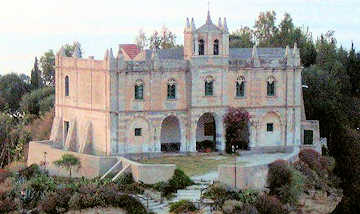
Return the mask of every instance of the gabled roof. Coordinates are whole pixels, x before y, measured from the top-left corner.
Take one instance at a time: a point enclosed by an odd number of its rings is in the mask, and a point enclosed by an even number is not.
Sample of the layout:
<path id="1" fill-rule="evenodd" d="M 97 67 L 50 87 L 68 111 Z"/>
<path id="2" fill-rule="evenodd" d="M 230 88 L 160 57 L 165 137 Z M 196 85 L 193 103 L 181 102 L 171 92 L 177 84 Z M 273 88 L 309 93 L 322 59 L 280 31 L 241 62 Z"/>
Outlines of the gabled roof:
<path id="1" fill-rule="evenodd" d="M 216 31 L 214 32 L 219 32 L 219 33 L 223 31 L 215 25 L 211 23 L 209 24 L 205 24 L 200 27 L 195 31 L 198 32 L 211 32 L 209 31 L 213 32 Z"/>
<path id="2" fill-rule="evenodd" d="M 133 59 L 141 52 L 139 48 L 138 48 L 136 44 L 120 44 L 119 47 L 124 50 L 125 53 L 132 59 Z"/>

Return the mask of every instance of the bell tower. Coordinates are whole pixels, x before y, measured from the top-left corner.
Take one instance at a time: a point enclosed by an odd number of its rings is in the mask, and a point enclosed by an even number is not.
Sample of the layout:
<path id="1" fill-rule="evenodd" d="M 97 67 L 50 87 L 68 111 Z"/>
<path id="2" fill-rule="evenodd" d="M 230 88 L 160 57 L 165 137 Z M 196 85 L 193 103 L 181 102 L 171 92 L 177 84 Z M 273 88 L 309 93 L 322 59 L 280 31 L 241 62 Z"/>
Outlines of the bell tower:
<path id="1" fill-rule="evenodd" d="M 184 58 L 188 60 L 193 57 L 210 56 L 214 56 L 229 57 L 229 33 L 226 18 L 223 19 L 219 18 L 218 25 L 213 24 L 212 19 L 211 21 L 210 11 L 208 11 L 206 22 L 205 24 L 198 28 L 195 27 L 194 19 L 192 17 L 191 24 L 188 18 L 186 20 L 186 24 L 184 32 Z"/>

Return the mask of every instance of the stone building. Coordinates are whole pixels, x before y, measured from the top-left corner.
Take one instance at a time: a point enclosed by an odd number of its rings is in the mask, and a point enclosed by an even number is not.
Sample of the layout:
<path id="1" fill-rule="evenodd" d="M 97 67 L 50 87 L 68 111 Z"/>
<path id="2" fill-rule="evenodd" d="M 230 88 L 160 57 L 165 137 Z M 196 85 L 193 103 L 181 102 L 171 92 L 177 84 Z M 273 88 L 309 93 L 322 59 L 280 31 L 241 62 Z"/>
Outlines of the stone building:
<path id="1" fill-rule="evenodd" d="M 137 46 L 132 44 L 121 44 L 115 57 L 111 48 L 107 50 L 103 60 L 97 60 L 92 57 L 85 59 L 80 57 L 80 49 L 76 48 L 72 57 L 66 57 L 62 47 L 56 56 L 56 85 L 55 116 L 50 140 L 59 148 L 80 153 L 96 155 L 117 155 L 133 153 L 150 153 L 170 150 L 189 151 L 193 152 L 197 150 L 196 143 L 209 140 L 214 142 L 218 150 L 225 150 L 225 135 L 223 117 L 229 106 L 242 107 L 251 114 L 250 133 L 250 147 L 254 149 L 266 147 L 300 146 L 304 142 L 319 142 L 319 121 L 306 121 L 302 95 L 302 69 L 299 51 L 295 44 L 293 48 L 229 48 L 229 32 L 226 20 L 220 18 L 217 25 L 213 24 L 209 12 L 205 24 L 197 28 L 193 19 L 187 19 L 184 34 L 184 47 L 158 50 L 139 50 Z"/>

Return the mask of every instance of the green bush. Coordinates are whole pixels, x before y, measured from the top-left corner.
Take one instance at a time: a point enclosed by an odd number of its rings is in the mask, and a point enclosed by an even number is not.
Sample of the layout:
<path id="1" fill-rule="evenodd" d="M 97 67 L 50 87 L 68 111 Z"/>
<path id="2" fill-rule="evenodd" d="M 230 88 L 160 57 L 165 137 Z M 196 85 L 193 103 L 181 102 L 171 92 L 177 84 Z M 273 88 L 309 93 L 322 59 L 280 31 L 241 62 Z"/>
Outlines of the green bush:
<path id="1" fill-rule="evenodd" d="M 177 190 L 179 189 L 183 189 L 187 187 L 188 186 L 193 185 L 194 183 L 182 170 L 178 169 L 176 169 L 173 176 L 172 177 L 169 181 L 170 186 Z"/>
<path id="2" fill-rule="evenodd" d="M 304 178 L 302 174 L 298 171 L 294 169 L 291 169 L 292 175 L 291 183 L 292 184 L 280 186 L 278 191 L 278 195 L 282 203 L 286 204 L 289 203 L 289 204 L 294 205 L 297 203 L 299 198 L 304 191 Z"/>
<path id="3" fill-rule="evenodd" d="M 269 166 L 268 174 L 267 179 L 267 184 L 270 190 L 270 195 L 274 195 L 278 193 L 278 188 L 284 185 L 288 185 L 291 183 L 292 179 L 292 172 L 287 162 L 283 160 L 277 160 L 272 163 Z"/>
<path id="4" fill-rule="evenodd" d="M 197 210 L 198 210 L 193 203 L 187 200 L 181 200 L 177 202 L 175 202 L 170 204 L 170 208 L 169 210 L 170 212 L 174 212 L 175 214 L 184 213 L 193 212 Z"/>
<path id="5" fill-rule="evenodd" d="M 182 170 L 178 169 L 176 169 L 173 176 L 172 177 L 168 182 L 159 182 L 151 186 L 155 189 L 161 192 L 163 196 L 167 197 L 174 193 L 179 189 L 183 189 L 187 187 L 188 186 L 195 184 L 194 183 Z"/>
<path id="6" fill-rule="evenodd" d="M 222 210 L 224 214 L 231 214 L 235 213 L 235 210 L 241 210 L 242 205 L 243 205 L 240 201 L 234 200 L 228 200 L 224 201 L 224 203 L 222 207 Z"/>
<path id="7" fill-rule="evenodd" d="M 123 185 L 127 185 L 135 183 L 134 182 L 134 180 L 132 174 L 133 173 L 127 172 L 119 176 L 115 182 L 118 184 Z"/>

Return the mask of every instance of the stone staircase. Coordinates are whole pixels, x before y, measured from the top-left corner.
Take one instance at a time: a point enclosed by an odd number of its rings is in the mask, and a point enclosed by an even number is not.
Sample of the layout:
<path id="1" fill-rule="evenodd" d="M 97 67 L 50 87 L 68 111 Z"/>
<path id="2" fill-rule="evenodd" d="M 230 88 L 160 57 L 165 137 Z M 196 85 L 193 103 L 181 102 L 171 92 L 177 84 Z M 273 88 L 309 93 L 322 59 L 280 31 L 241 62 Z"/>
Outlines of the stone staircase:
<path id="1" fill-rule="evenodd" d="M 197 207 L 201 208 L 201 199 L 202 189 L 204 189 L 208 187 L 211 183 L 211 181 L 195 180 L 194 179 L 195 184 L 184 189 L 177 190 L 175 197 L 168 201 L 168 200 L 164 199 L 162 203 L 159 199 L 154 199 L 148 196 L 142 195 L 136 195 L 137 199 L 139 199 L 142 204 L 150 211 L 157 214 L 165 214 L 169 213 L 169 211 L 170 203 L 177 202 L 181 200 L 188 200 L 194 202 Z M 212 212 L 208 211 L 210 212 L 205 212 L 206 214 Z"/>

